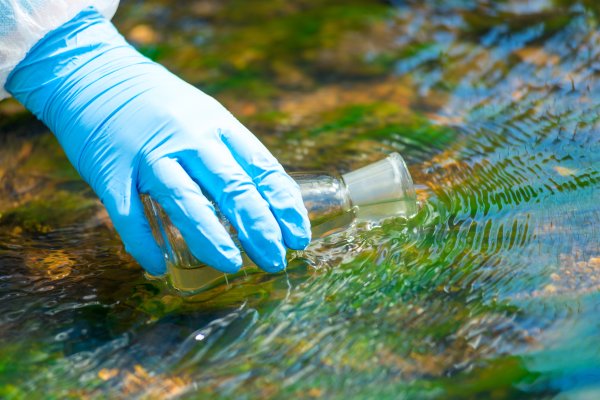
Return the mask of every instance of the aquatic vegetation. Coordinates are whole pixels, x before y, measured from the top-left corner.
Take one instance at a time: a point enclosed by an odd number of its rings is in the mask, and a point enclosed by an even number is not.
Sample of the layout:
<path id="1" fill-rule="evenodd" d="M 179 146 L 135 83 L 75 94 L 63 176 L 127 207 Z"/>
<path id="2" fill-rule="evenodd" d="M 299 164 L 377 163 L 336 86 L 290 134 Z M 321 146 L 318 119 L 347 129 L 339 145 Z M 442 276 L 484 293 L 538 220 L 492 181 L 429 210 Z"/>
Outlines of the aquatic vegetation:
<path id="1" fill-rule="evenodd" d="M 379 226 L 360 225 L 315 244 L 295 257 L 285 274 L 268 275 L 252 269 L 187 300 L 144 275 L 122 249 L 99 202 L 77 176 L 51 135 L 15 102 L 0 103 L 0 264 L 0 328 L 0 398 L 102 398 L 123 393 L 123 397 L 346 398 L 550 397 L 559 393 L 595 397 L 600 393 L 600 312 L 600 101 L 597 75 L 600 58 L 599 9 L 594 1 L 441 1 L 309 0 L 259 2 L 202 0 L 191 2 L 124 1 L 115 23 L 145 52 L 220 99 L 256 133 L 290 170 L 338 169 L 345 172 L 398 150 L 408 160 L 423 206 L 416 218 L 391 220 Z"/>

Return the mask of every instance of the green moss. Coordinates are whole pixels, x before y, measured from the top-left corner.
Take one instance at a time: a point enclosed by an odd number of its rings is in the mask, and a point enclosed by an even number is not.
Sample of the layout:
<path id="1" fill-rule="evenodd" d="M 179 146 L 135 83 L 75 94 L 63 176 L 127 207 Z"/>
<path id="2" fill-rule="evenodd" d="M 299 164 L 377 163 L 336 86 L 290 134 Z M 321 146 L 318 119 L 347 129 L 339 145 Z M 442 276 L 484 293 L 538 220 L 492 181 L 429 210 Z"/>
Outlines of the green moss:
<path id="1" fill-rule="evenodd" d="M 47 232 L 58 227 L 65 226 L 80 222 L 94 213 L 97 209 L 97 200 L 87 198 L 65 191 L 57 191 L 53 193 L 45 193 L 45 196 L 27 202 L 12 209 L 7 210 L 0 215 L 0 225 L 18 227 L 29 232 Z"/>
<path id="2" fill-rule="evenodd" d="M 321 116 L 322 124 L 310 129 L 307 134 L 314 137 L 332 134 L 339 134 L 344 131 L 352 131 L 352 139 L 357 140 L 375 139 L 379 140 L 392 139 L 401 139 L 421 146 L 425 145 L 440 148 L 449 143 L 456 137 L 457 132 L 450 127 L 435 125 L 422 115 L 412 112 L 390 103 L 365 104 L 351 105 L 325 114 Z"/>
<path id="3" fill-rule="evenodd" d="M 71 182 L 69 181 L 81 182 L 81 178 L 66 156 L 63 150 L 55 137 L 48 133 L 35 138 L 31 141 L 32 145 L 31 153 L 27 158 L 19 169 L 20 173 L 41 176 L 58 180 L 62 182 Z"/>

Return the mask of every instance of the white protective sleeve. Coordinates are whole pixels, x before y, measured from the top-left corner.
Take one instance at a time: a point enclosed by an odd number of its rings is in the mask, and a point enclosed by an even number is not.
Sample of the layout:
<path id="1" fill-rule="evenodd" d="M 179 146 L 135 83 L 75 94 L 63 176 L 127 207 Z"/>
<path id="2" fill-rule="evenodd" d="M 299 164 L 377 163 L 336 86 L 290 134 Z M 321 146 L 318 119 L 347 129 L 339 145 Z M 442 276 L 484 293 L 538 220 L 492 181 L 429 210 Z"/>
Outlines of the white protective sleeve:
<path id="1" fill-rule="evenodd" d="M 4 87 L 8 76 L 17 64 L 24 59 L 29 50 L 42 38 L 49 32 L 67 22 L 74 17 L 85 7 L 93 6 L 108 18 L 112 18 L 119 4 L 119 0 L 0 0 L 0 100 L 9 97 Z"/>

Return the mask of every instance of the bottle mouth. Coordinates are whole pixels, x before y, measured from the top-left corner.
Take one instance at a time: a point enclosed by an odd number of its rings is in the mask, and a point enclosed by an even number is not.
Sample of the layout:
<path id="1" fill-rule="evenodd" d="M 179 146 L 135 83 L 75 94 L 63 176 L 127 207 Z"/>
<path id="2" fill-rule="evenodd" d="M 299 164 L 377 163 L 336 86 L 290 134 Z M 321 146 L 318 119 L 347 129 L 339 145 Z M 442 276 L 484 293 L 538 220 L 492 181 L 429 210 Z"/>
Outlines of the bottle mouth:
<path id="1" fill-rule="evenodd" d="M 418 211 L 415 188 L 410 174 L 403 158 L 397 153 L 392 153 L 387 158 L 348 173 L 341 176 L 347 188 L 349 196 L 353 206 L 358 208 L 357 214 L 358 218 L 370 220 L 396 216 L 410 217 Z"/>

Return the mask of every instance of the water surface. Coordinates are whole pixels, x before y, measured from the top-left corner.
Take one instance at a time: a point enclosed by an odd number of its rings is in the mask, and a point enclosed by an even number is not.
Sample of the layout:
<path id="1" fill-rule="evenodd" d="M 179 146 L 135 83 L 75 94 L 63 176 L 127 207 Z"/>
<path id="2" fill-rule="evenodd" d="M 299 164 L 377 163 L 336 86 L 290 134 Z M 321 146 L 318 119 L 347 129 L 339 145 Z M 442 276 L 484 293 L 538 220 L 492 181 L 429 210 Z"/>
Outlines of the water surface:
<path id="1" fill-rule="evenodd" d="M 177 2 L 124 0 L 115 23 L 142 51 L 216 97 L 256 133 L 289 170 L 351 170 L 398 150 L 408 161 L 424 207 L 413 221 L 391 220 L 378 227 L 361 226 L 316 244 L 292 261 L 285 275 L 254 274 L 219 286 L 193 299 L 183 300 L 158 283 L 149 281 L 123 250 L 100 203 L 72 169 L 50 133 L 12 101 L 0 104 L 0 397 L 7 398 L 143 398 L 220 396 L 224 398 L 343 398 L 552 397 L 558 395 L 586 398 L 600 397 L 600 84 L 600 7 L 593 1 L 424 1 L 310 0 L 249 2 L 240 0 Z"/>

